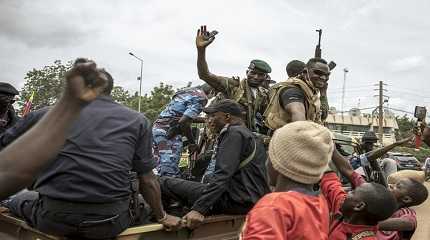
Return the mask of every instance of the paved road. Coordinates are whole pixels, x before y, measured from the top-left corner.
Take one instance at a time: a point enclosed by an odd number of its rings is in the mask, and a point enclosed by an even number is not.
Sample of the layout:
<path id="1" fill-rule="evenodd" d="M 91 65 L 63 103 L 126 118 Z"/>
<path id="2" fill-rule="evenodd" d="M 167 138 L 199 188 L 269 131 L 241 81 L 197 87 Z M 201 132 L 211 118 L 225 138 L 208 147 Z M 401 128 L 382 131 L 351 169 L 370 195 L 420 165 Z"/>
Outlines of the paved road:
<path id="1" fill-rule="evenodd" d="M 413 240 L 429 240 L 430 238 L 430 199 L 427 199 L 427 201 L 423 203 L 423 204 L 419 206 L 414 208 L 416 211 L 417 215 L 418 227 L 412 239 Z M 425 183 L 428 190 L 430 191 L 430 183 L 428 182 L 426 183 Z"/>

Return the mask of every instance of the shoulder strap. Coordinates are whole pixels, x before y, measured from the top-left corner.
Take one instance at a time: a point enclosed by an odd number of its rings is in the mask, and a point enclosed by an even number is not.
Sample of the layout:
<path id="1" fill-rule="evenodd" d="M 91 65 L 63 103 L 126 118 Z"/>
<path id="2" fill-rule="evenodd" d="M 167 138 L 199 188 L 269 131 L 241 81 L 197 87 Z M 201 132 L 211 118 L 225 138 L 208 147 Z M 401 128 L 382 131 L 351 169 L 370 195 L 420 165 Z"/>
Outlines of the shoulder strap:
<path id="1" fill-rule="evenodd" d="M 296 78 L 290 78 L 286 81 L 288 85 L 289 84 L 290 84 L 298 86 L 303 90 L 305 94 L 308 99 L 312 100 L 312 96 L 314 95 L 314 92 L 312 88 L 304 81 L 300 79 Z"/>
<path id="2" fill-rule="evenodd" d="M 365 230 L 367 231 L 363 231 L 353 236 L 352 236 L 351 240 L 359 240 L 369 237 L 374 237 L 377 235 L 372 231 Z"/>
<path id="3" fill-rule="evenodd" d="M 254 146 L 253 151 L 245 160 L 241 161 L 240 166 L 239 164 L 239 169 L 241 169 L 247 165 L 255 156 L 256 152 L 256 141 L 254 138 Z"/>
<path id="4" fill-rule="evenodd" d="M 268 115 L 272 110 L 273 106 L 276 106 L 274 105 L 278 104 L 278 95 L 283 89 L 287 87 L 286 83 L 285 82 L 281 82 L 272 86 L 269 91 L 268 96 L 269 94 L 268 103 L 265 110 L 263 114 L 263 116 L 267 117 Z"/>

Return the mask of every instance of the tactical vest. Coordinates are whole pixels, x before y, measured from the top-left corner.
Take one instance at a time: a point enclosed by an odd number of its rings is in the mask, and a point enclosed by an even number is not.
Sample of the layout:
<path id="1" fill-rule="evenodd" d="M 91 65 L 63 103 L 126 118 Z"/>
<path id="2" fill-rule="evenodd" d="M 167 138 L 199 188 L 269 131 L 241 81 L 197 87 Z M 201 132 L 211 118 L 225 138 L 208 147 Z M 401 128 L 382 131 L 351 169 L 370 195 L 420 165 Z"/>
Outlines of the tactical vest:
<path id="1" fill-rule="evenodd" d="M 289 78 L 289 80 L 278 83 L 273 86 L 270 91 L 269 103 L 265 112 L 264 111 L 265 122 L 266 126 L 271 129 L 275 130 L 283 126 L 291 121 L 291 117 L 284 109 L 281 105 L 279 100 L 280 96 L 284 89 L 292 87 L 300 88 L 304 93 L 305 97 L 305 101 L 306 119 L 317 123 L 321 123 L 320 97 L 319 90 L 314 87 L 312 83 L 308 84 L 305 81 L 298 78 Z"/>
<path id="2" fill-rule="evenodd" d="M 263 117 L 263 112 L 259 110 L 265 109 L 269 95 L 268 90 L 262 87 L 256 88 L 255 97 L 251 89 L 248 84 L 246 79 L 240 80 L 239 86 L 235 87 L 229 87 L 227 84 L 227 97 L 237 102 L 245 108 L 246 112 L 246 124 L 248 128 L 252 131 L 256 131 L 257 127 L 256 126 L 256 122 L 255 120 L 258 112 L 260 112 L 262 118 Z"/>

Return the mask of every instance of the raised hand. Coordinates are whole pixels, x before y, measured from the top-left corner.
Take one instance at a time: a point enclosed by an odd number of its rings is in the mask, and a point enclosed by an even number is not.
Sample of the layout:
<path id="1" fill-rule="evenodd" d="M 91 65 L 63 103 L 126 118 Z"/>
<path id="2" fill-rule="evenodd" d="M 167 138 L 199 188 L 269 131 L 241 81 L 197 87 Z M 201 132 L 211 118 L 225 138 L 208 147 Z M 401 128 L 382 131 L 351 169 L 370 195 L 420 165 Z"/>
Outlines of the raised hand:
<path id="1" fill-rule="evenodd" d="M 204 49 L 209 45 L 215 40 L 215 36 L 213 35 L 211 35 L 211 33 L 207 31 L 206 25 L 202 26 L 198 29 L 196 39 L 196 47 L 199 49 Z"/>
<path id="2" fill-rule="evenodd" d="M 71 70 L 66 73 L 66 85 L 63 96 L 67 101 L 75 101 L 76 103 L 85 104 L 90 102 L 96 98 L 103 91 L 107 84 L 107 76 L 100 71 L 97 67 L 96 62 L 83 58 L 78 58 L 75 62 Z"/>

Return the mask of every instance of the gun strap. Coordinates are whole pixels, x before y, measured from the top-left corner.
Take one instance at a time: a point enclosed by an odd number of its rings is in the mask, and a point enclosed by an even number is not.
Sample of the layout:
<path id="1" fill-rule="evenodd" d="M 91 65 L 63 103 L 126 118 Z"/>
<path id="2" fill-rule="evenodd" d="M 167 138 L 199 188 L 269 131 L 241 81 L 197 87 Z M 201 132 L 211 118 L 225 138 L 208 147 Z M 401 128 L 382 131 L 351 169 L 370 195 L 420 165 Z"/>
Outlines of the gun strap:
<path id="1" fill-rule="evenodd" d="M 253 151 L 245 160 L 241 161 L 240 166 L 239 164 L 239 169 L 241 169 L 247 165 L 255 156 L 256 152 L 256 140 L 254 140 L 254 146 Z"/>

